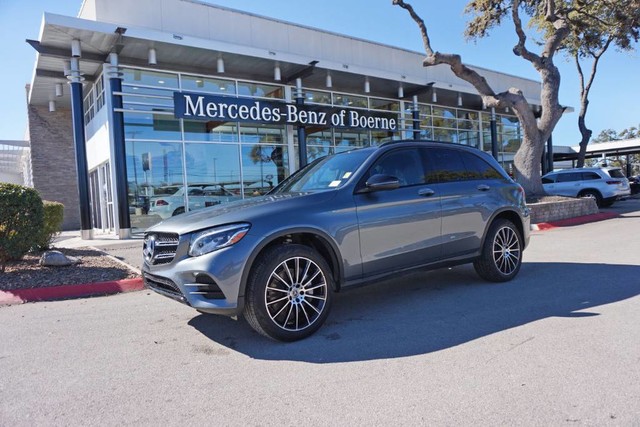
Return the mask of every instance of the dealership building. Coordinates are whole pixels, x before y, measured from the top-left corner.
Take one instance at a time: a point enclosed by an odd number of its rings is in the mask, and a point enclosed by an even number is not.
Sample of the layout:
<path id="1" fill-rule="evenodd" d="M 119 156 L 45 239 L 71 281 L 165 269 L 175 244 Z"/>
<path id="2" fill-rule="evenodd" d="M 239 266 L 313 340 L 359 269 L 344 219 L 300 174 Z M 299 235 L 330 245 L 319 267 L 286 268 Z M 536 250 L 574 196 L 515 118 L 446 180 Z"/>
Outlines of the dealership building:
<path id="1" fill-rule="evenodd" d="M 33 185 L 44 198 L 65 204 L 65 229 L 81 229 L 84 239 L 103 232 L 126 238 L 171 215 L 263 194 L 298 168 L 320 156 L 397 139 L 418 138 L 470 145 L 491 153 L 508 169 L 521 140 L 521 129 L 513 111 L 485 109 L 473 86 L 454 76 L 447 66 L 422 67 L 424 54 L 192 0 L 84 0 L 77 18 L 45 13 L 38 40 L 27 40 L 38 53 L 28 96 L 30 154 Z M 540 83 L 476 66 L 496 92 L 517 86 L 537 112 L 540 104 Z"/>

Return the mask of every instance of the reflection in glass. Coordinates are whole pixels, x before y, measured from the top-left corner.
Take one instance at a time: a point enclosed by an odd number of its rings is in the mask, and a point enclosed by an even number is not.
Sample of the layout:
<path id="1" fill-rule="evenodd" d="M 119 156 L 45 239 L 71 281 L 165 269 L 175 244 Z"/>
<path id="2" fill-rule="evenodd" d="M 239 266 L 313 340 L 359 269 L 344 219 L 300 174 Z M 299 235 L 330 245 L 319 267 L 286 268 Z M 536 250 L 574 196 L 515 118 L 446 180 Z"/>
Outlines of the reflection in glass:
<path id="1" fill-rule="evenodd" d="M 284 91 L 282 86 L 270 85 L 256 83 L 250 82 L 244 82 L 238 81 L 238 95 L 243 96 L 247 96 L 265 98 L 269 98 L 284 99 Z"/>
<path id="2" fill-rule="evenodd" d="M 286 146 L 282 146 L 269 144 L 255 144 L 253 145 L 242 145 L 242 166 L 244 179 L 243 184 L 244 197 L 248 197 L 262 195 L 269 191 L 289 175 L 288 164 L 288 151 Z"/>
<path id="3" fill-rule="evenodd" d="M 157 196 L 162 194 L 173 193 L 182 187 L 183 180 L 182 159 L 182 147 L 180 143 L 137 142 L 126 141 L 126 156 L 128 199 L 131 217 L 132 228 L 143 230 L 165 218 L 170 217 L 173 212 L 166 212 L 158 213 L 156 207 Z"/>
<path id="4" fill-rule="evenodd" d="M 123 82 L 138 85 L 143 85 L 159 87 L 173 88 L 177 89 L 179 87 L 177 74 L 146 70 L 126 68 L 122 68 L 123 78 Z"/>
<path id="5" fill-rule="evenodd" d="M 253 143 L 276 144 L 283 144 L 285 141 L 285 130 L 284 126 L 280 125 L 245 124 L 244 123 L 240 125 L 240 141 L 243 143 Z"/>
<path id="6" fill-rule="evenodd" d="M 129 139 L 160 139 L 177 140 L 181 139 L 180 125 L 179 120 L 174 118 L 172 115 L 153 113 L 140 113 L 126 112 L 124 115 L 125 138 Z"/>
<path id="7" fill-rule="evenodd" d="M 185 140 L 190 141 L 228 142 L 237 142 L 238 140 L 237 127 L 236 122 L 221 122 L 213 121 L 191 120 L 183 120 L 184 126 L 184 136 Z"/>
<path id="8" fill-rule="evenodd" d="M 331 105 L 331 93 L 305 89 L 305 96 L 306 102 L 314 104 L 326 104 Z"/>
<path id="9" fill-rule="evenodd" d="M 339 106 L 343 106 L 355 108 L 367 108 L 368 106 L 367 97 L 361 97 L 353 95 L 341 94 L 334 94 L 333 99 L 333 104 Z"/>
<path id="10" fill-rule="evenodd" d="M 242 199 L 240 166 L 239 157 L 239 147 L 235 144 L 209 144 L 187 143 L 185 147 L 185 157 L 187 184 L 188 189 L 187 202 L 188 210 L 194 210 Z"/>
<path id="11" fill-rule="evenodd" d="M 204 92 L 208 92 L 220 94 L 235 95 L 235 85 L 234 81 L 219 79 L 207 78 L 199 76 L 183 75 L 181 77 L 182 91 Z"/>

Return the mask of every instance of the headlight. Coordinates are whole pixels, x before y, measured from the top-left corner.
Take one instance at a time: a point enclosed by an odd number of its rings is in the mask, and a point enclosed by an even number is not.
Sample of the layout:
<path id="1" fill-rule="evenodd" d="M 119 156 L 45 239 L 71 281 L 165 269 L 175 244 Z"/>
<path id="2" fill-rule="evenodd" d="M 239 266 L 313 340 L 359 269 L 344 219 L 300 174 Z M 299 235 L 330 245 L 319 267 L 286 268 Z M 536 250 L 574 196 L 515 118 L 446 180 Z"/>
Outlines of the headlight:
<path id="1" fill-rule="evenodd" d="M 242 239 L 250 229 L 250 224 L 243 223 L 226 226 L 213 228 L 192 235 L 190 243 L 189 256 L 200 256 L 214 251 L 223 248 L 233 245 Z"/>

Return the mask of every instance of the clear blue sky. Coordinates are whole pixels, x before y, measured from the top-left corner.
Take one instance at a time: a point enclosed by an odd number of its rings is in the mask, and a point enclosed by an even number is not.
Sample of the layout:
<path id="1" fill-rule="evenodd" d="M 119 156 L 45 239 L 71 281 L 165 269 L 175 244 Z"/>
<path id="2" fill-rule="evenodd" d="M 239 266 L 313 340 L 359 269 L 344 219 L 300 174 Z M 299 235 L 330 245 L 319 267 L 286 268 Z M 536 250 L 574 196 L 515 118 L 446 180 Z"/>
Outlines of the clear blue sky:
<path id="1" fill-rule="evenodd" d="M 421 37 L 416 26 L 405 11 L 393 6 L 391 0 L 211 0 L 216 4 L 361 38 L 423 52 Z M 0 139 L 23 139 L 26 126 L 26 97 L 24 87 L 31 80 L 36 53 L 24 40 L 38 38 L 43 11 L 76 17 L 82 0 L 0 0 L 0 26 L 2 61 L 0 74 L 4 94 L 0 109 Z M 511 23 L 506 22 L 488 37 L 477 42 L 466 42 L 463 36 L 466 19 L 462 12 L 467 0 L 412 0 L 413 4 L 429 26 L 433 48 L 443 52 L 459 53 L 467 63 L 539 80 L 531 65 L 511 52 L 516 38 Z M 591 101 L 587 123 L 596 136 L 602 129 L 610 128 L 618 131 L 640 124 L 640 52 L 619 53 L 612 50 L 604 56 L 590 97 Z M 562 73 L 561 104 L 578 108 L 579 102 L 577 73 L 572 62 L 557 58 Z M 554 132 L 554 145 L 575 145 L 580 138 L 577 126 L 577 113 L 564 116 Z"/>

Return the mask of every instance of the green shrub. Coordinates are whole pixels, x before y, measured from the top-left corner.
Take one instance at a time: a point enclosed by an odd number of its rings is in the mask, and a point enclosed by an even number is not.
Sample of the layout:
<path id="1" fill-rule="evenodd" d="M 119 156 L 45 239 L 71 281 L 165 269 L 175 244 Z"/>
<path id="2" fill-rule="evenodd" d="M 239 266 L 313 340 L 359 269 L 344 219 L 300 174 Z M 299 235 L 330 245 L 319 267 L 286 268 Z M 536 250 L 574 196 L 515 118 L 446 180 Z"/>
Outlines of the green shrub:
<path id="1" fill-rule="evenodd" d="M 18 185 L 4 183 L 0 183 L 0 271 L 4 271 L 6 261 L 22 258 L 31 248 L 36 246 L 44 225 L 44 212 L 42 200 L 36 190 Z"/>
<path id="2" fill-rule="evenodd" d="M 63 221 L 64 205 L 58 202 L 47 201 L 43 201 L 44 213 L 44 226 L 37 244 L 37 248 L 43 250 L 49 249 L 53 239 L 61 230 Z"/>

